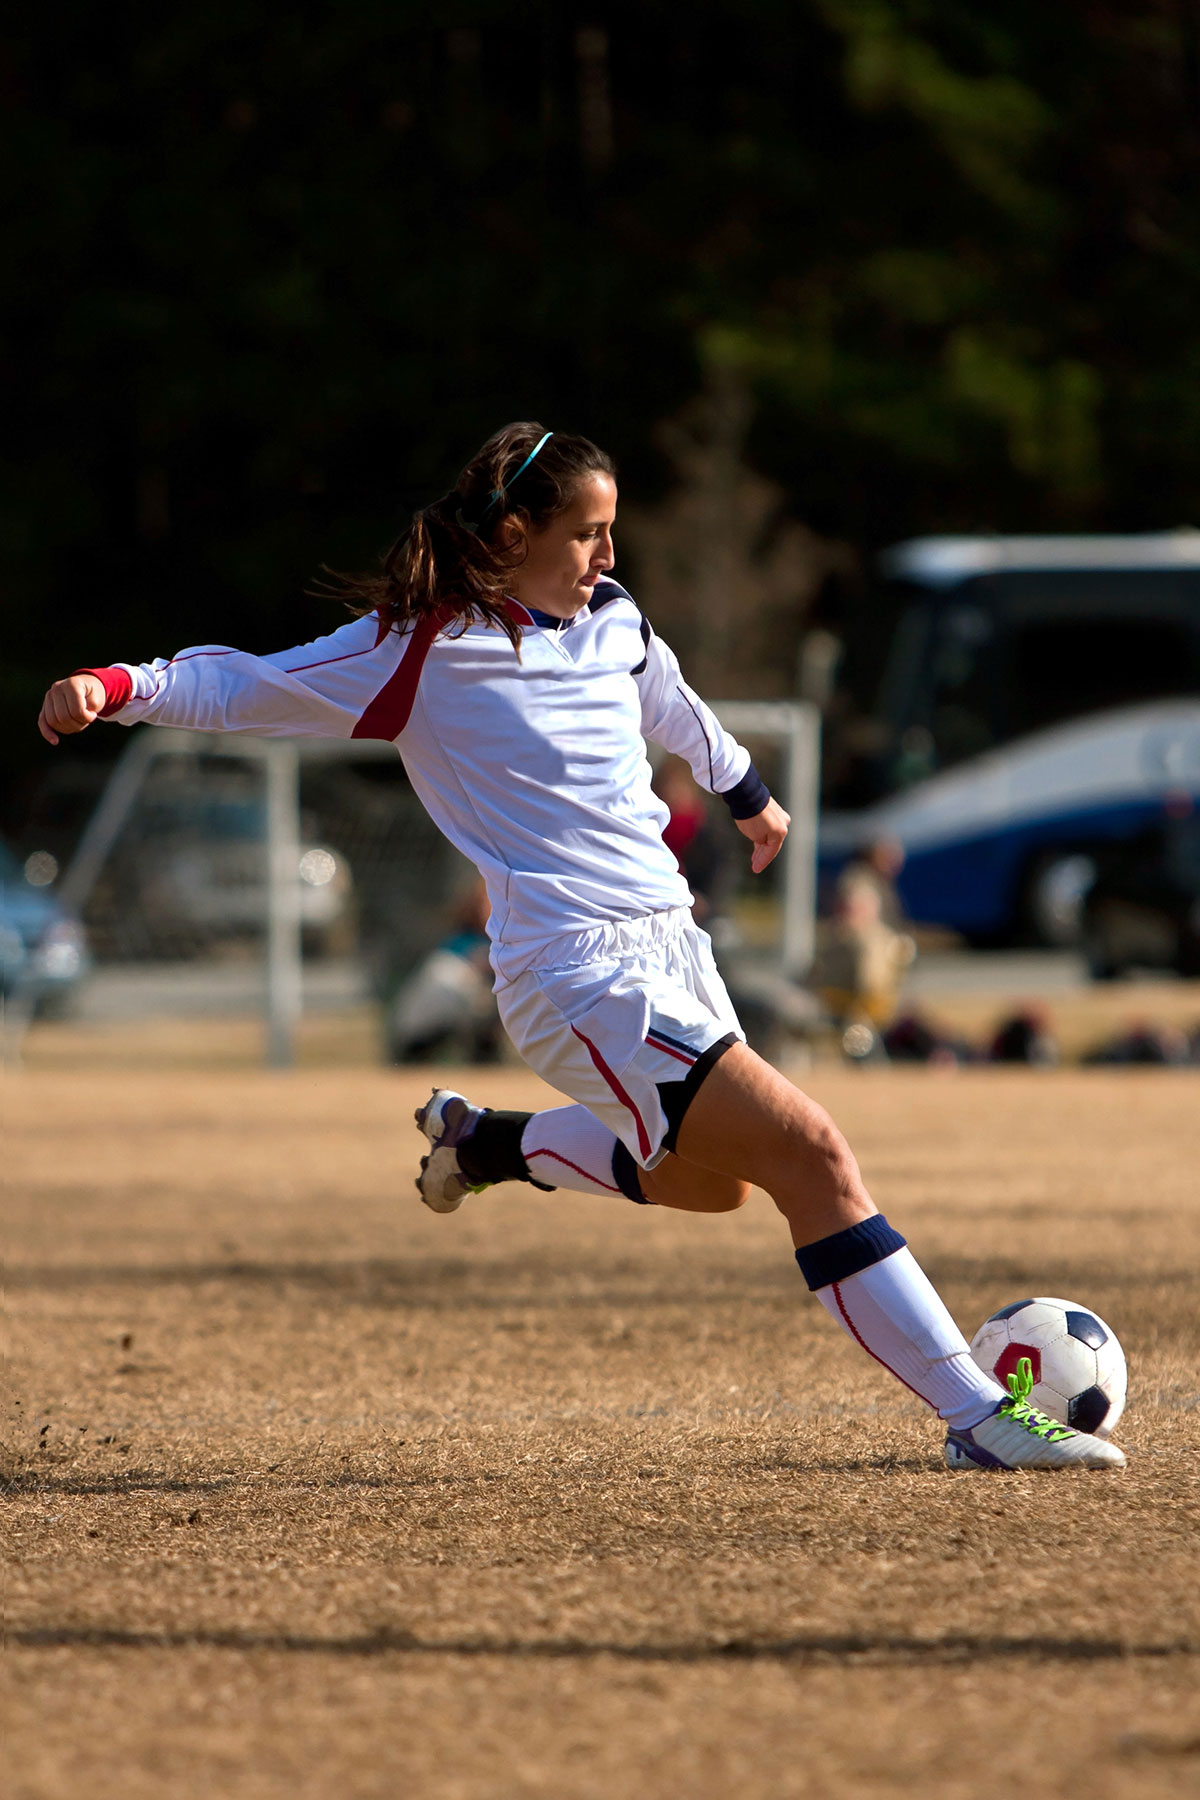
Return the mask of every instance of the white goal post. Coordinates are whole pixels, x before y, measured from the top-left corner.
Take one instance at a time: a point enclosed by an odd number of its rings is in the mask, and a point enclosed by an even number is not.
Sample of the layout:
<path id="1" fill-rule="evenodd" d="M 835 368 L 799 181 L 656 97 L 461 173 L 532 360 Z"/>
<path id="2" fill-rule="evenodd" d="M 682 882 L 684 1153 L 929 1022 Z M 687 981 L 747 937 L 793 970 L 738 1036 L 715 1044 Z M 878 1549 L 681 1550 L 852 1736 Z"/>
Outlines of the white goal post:
<path id="1" fill-rule="evenodd" d="M 788 839 L 783 851 L 782 970 L 789 979 L 800 980 L 808 974 L 814 960 L 817 889 L 817 839 L 820 787 L 821 715 L 818 707 L 809 701 L 716 701 L 712 706 L 722 724 L 739 740 L 765 740 L 779 744 L 782 754 L 782 790 L 778 796 L 791 819 Z"/>
<path id="2" fill-rule="evenodd" d="M 295 1033 L 302 1007 L 300 864 L 300 776 L 302 763 L 391 759 L 397 756 L 394 744 L 369 740 L 257 738 L 149 726 L 135 731 L 89 820 L 57 892 L 68 910 L 80 916 L 142 791 L 150 765 L 159 758 L 197 754 L 259 764 L 264 782 L 267 868 L 265 915 L 265 958 L 266 1062 L 275 1069 L 293 1065 Z M 813 704 L 797 701 L 728 701 L 712 706 L 723 724 L 740 739 L 777 744 L 782 754 L 778 796 L 791 817 L 791 829 L 782 857 L 782 974 L 795 980 L 805 977 L 813 959 L 816 886 L 816 837 L 819 783 L 820 716 Z M 7 1003 L 4 1037 L 5 1058 L 17 1057 L 33 1006 L 32 995 L 16 992 Z"/>

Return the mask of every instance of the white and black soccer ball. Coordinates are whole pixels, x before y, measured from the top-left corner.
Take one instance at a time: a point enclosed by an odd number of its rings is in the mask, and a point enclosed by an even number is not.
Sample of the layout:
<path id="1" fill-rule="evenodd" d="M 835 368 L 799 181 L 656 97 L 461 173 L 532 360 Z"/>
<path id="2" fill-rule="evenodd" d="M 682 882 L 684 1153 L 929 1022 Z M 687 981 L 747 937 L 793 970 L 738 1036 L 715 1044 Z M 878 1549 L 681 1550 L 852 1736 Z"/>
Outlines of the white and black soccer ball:
<path id="1" fill-rule="evenodd" d="M 1099 1437 L 1108 1437 L 1121 1417 L 1126 1401 L 1127 1367 L 1121 1345 L 1109 1326 L 1087 1307 L 1055 1297 L 1035 1297 L 1005 1306 L 985 1321 L 969 1345 L 974 1361 L 1004 1388 L 1023 1357 L 1030 1359 L 1034 1386 L 1029 1398 L 1034 1406 L 1060 1422 Z"/>

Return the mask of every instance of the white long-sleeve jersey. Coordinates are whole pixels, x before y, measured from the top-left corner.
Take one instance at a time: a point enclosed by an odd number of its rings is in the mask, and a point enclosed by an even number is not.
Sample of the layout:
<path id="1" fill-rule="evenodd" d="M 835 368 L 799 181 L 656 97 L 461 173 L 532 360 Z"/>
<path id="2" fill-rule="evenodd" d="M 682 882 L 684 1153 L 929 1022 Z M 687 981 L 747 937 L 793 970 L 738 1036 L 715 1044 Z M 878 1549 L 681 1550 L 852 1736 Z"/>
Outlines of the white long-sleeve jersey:
<path id="1" fill-rule="evenodd" d="M 270 736 L 362 737 L 395 742 L 416 793 L 439 828 L 480 870 L 488 888 L 493 965 L 508 980 L 535 963 L 553 967 L 571 940 L 608 921 L 635 918 L 689 903 L 691 895 L 661 834 L 669 813 L 653 791 L 644 739 L 685 758 L 703 789 L 750 800 L 739 815 L 759 810 L 767 797 L 747 755 L 682 679 L 677 659 L 619 584 L 602 578 L 587 609 L 571 622 L 547 621 L 510 602 L 523 633 L 519 657 L 506 635 L 495 627 L 424 620 L 404 631 L 382 630 L 375 616 L 358 619 L 305 646 L 261 657 L 217 645 L 185 649 L 169 661 L 114 665 L 115 689 L 105 714 L 128 726 L 138 722 Z"/>

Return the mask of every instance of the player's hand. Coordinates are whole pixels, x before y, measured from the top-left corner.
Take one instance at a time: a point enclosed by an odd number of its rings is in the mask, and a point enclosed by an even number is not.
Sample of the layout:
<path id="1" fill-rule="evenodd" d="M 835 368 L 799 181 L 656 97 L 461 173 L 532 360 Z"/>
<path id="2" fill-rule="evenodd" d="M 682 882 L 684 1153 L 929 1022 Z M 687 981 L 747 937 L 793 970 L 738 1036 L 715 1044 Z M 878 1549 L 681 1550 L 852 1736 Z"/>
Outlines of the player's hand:
<path id="1" fill-rule="evenodd" d="M 53 684 L 46 694 L 38 720 L 38 729 L 49 744 L 57 745 L 60 736 L 77 733 L 87 728 L 99 715 L 106 703 L 106 692 L 99 678 L 90 674 L 75 674 Z"/>
<path id="2" fill-rule="evenodd" d="M 735 821 L 739 831 L 753 843 L 751 867 L 754 874 L 762 872 L 775 858 L 786 839 L 790 823 L 790 815 L 772 798 L 763 811 L 754 817 Z"/>

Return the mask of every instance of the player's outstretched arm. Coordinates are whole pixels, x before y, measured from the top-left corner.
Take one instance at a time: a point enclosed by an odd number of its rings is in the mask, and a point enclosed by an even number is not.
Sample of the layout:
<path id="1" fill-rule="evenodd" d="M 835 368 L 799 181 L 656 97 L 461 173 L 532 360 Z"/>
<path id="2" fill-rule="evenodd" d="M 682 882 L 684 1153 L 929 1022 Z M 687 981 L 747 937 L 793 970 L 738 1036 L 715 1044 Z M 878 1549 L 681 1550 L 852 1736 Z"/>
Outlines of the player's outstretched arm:
<path id="1" fill-rule="evenodd" d="M 94 722 L 106 704 L 106 694 L 103 682 L 96 676 L 82 672 L 54 682 L 46 693 L 38 719 L 38 729 L 47 742 L 56 746 L 61 736 L 81 732 Z"/>
<path id="2" fill-rule="evenodd" d="M 790 824 L 790 816 L 774 799 L 770 799 L 762 812 L 750 818 L 735 820 L 738 830 L 752 842 L 753 848 L 751 866 L 753 874 L 760 873 L 773 861 L 785 841 Z"/>
<path id="3" fill-rule="evenodd" d="M 417 671 L 430 640 L 414 631 L 380 633 L 377 618 L 353 618 L 328 636 L 263 657 L 222 645 L 204 645 L 183 649 L 171 658 L 81 670 L 50 688 L 39 723 L 47 742 L 57 743 L 61 734 L 81 731 L 98 718 L 126 726 L 143 723 L 207 731 L 236 732 L 259 736 L 379 737 L 392 741 L 408 722 L 403 700 L 411 704 L 410 690 L 391 681 L 414 643 L 418 646 Z"/>

